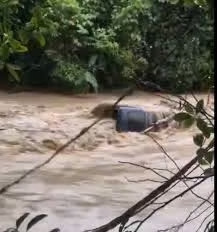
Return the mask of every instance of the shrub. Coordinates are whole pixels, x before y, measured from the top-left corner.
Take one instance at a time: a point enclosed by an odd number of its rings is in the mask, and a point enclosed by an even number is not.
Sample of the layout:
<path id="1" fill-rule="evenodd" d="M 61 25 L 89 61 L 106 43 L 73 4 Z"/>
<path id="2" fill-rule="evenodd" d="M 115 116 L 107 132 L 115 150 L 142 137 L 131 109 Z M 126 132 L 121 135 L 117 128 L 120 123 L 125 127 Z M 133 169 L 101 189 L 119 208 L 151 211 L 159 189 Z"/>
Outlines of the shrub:
<path id="1" fill-rule="evenodd" d="M 77 90 L 83 87 L 86 92 L 88 88 L 86 84 L 74 84 L 74 70 L 82 69 L 82 73 L 87 73 L 91 75 L 91 80 L 97 81 L 100 88 L 122 86 L 139 77 L 156 83 L 169 90 L 184 91 L 195 89 L 207 89 L 213 82 L 213 20 L 209 10 L 193 5 L 184 5 L 178 1 L 122 0 L 38 0 L 4 0 L 0 5 L 0 19 L 8 25 L 5 29 L 0 23 L 0 68 L 8 71 L 9 75 L 18 80 L 20 75 L 22 80 L 21 84 L 27 83 L 33 85 L 52 85 L 57 79 L 51 73 L 58 73 L 59 80 L 68 79 L 63 86 L 69 85 Z M 72 77 L 59 77 L 66 73 L 60 68 L 60 64 L 72 72 Z M 60 58 L 58 62 L 51 56 L 47 56 L 47 50 L 53 50 Z M 45 79 L 37 80 L 34 76 L 39 76 Z M 81 77 L 81 83 L 85 83 L 85 78 Z M 9 12 L 4 10 L 11 5 Z M 96 84 L 91 84 L 94 88 L 96 91 Z M 194 3 L 188 0 L 183 3 Z M 26 57 L 30 57 L 26 63 Z"/>
<path id="2" fill-rule="evenodd" d="M 65 89 L 71 89 L 77 92 L 88 92 L 91 90 L 97 91 L 98 89 L 98 85 L 96 80 L 94 76 L 80 65 L 72 63 L 68 61 L 61 60 L 59 61 L 58 61 L 56 66 L 51 75 L 53 76 L 53 77 L 52 81 L 54 86 L 59 86 L 64 88 Z"/>

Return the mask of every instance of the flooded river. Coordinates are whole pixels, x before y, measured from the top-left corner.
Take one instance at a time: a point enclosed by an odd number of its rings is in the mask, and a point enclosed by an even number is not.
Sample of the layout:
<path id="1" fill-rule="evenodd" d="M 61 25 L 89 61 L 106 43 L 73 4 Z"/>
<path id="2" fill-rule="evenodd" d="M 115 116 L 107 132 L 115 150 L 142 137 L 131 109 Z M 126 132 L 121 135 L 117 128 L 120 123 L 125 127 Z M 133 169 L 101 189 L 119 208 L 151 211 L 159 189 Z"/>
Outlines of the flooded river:
<path id="1" fill-rule="evenodd" d="M 176 171 L 174 166 L 162 153 L 153 141 L 146 136 L 135 133 L 118 134 L 115 130 L 115 122 L 111 120 L 103 120 L 75 143 L 71 145 L 48 164 L 25 179 L 19 184 L 14 186 L 7 192 L 0 196 L 0 231 L 14 225 L 15 219 L 26 212 L 30 212 L 33 216 L 40 213 L 45 213 L 50 215 L 30 231 L 48 231 L 55 227 L 60 227 L 62 232 L 82 231 L 100 226 L 119 215 L 142 198 L 160 184 L 156 182 L 142 182 L 136 183 L 131 181 L 145 179 L 162 180 L 151 171 L 118 162 L 120 161 L 136 163 L 157 168 L 167 168 Z M 89 111 L 98 104 L 104 102 L 113 102 L 120 94 L 110 94 L 66 96 L 54 94 L 36 93 L 24 93 L 8 94 L 0 91 L 0 188 L 12 181 L 31 168 L 47 159 L 54 151 L 56 147 L 61 145 L 76 134 L 84 127 L 94 120 L 89 117 Z M 153 135 L 160 142 L 175 161 L 181 166 L 185 165 L 194 155 L 196 148 L 192 141 L 192 136 L 196 131 L 195 127 L 187 131 L 174 128 L 168 128 Z M 184 197 L 177 200 L 155 215 L 146 222 L 140 231 L 152 232 L 163 229 L 183 221 L 190 211 L 194 209 L 202 200 L 189 193 Z M 162 103 L 160 98 L 149 94 L 139 92 L 127 98 L 122 103 L 141 106 L 148 110 L 164 110 L 168 107 Z M 194 191 L 204 197 L 208 196 L 213 188 L 213 182 L 209 180 Z M 195 231 L 199 224 L 197 220 L 185 226 L 181 231 Z M 168 197 L 172 196 L 184 188 L 183 183 L 170 191 Z M 137 217 L 144 217 L 151 209 L 142 213 Z"/>

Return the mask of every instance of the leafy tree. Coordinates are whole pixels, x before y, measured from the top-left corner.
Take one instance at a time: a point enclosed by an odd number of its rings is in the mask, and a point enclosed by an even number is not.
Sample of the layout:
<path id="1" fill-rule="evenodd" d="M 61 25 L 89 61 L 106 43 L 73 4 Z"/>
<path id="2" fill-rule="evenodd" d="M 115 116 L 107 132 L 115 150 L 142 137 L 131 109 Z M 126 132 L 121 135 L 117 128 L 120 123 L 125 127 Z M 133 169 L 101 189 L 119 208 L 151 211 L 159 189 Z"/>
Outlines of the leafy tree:
<path id="1" fill-rule="evenodd" d="M 99 87 L 112 87 L 126 85 L 138 77 L 146 80 L 150 80 L 164 87 L 178 91 L 197 89 L 205 89 L 213 83 L 213 26 L 212 7 L 213 1 L 175 0 L 157 0 L 153 1 L 147 0 L 137 0 L 133 1 L 125 0 L 42 0 L 5 0 L 0 2 L 0 17 L 1 21 L 0 32 L 0 69 L 9 74 L 9 80 L 19 80 L 19 73 L 21 78 L 20 84 L 26 85 L 56 85 L 56 79 L 65 83 L 73 82 L 69 87 L 75 89 L 79 87 L 72 81 L 78 78 L 73 75 L 79 70 L 85 70 L 88 81 L 81 76 L 83 89 L 96 90 L 96 81 Z M 70 78 L 65 81 L 64 71 L 59 70 L 63 65 Z"/>

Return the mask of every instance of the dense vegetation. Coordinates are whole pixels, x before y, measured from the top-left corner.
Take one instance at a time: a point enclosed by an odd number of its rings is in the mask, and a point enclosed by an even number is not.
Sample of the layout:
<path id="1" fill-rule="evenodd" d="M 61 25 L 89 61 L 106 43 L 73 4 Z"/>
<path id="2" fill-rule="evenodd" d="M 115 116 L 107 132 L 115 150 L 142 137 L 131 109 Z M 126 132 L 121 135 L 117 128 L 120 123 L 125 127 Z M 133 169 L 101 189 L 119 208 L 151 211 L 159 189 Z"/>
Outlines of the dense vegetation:
<path id="1" fill-rule="evenodd" d="M 213 57 L 214 53 L 213 42 L 213 19 L 209 8 L 203 7 L 206 1 L 202 0 L 198 1 L 190 0 L 180 1 L 174 0 L 59 0 L 0 0 L 0 70 L 1 82 L 6 81 L 15 84 L 37 86 L 55 86 L 76 91 L 86 92 L 106 88 L 124 86 L 135 78 L 142 78 L 156 83 L 172 91 L 204 90 L 210 87 L 213 81 Z"/>

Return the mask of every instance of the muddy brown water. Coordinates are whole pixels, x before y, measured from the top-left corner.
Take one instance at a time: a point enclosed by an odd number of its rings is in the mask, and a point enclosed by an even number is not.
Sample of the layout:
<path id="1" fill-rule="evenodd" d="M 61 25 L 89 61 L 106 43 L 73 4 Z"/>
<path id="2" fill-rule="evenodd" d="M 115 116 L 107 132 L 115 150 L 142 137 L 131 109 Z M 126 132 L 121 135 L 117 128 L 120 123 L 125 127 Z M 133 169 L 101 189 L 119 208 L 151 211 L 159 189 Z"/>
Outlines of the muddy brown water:
<path id="1" fill-rule="evenodd" d="M 69 147 L 46 166 L 26 178 L 19 184 L 13 187 L 6 193 L 0 196 L 0 231 L 14 225 L 15 219 L 25 212 L 30 212 L 33 216 L 40 213 L 45 213 L 50 215 L 36 226 L 31 231 L 48 231 L 55 227 L 59 227 L 64 232 L 81 231 L 99 226 L 118 216 L 160 184 L 146 181 L 137 183 L 128 181 L 133 180 L 149 179 L 160 180 L 153 172 L 118 162 L 121 161 L 137 163 L 152 167 L 165 168 L 175 171 L 175 167 L 162 153 L 151 139 L 138 133 L 130 133 L 118 134 L 115 130 L 115 123 L 111 120 L 104 120 L 91 130 L 83 137 Z M 115 93 L 111 94 L 64 96 L 56 94 L 24 93 L 8 94 L 0 91 L 0 188 L 12 181 L 34 166 L 44 161 L 54 152 L 55 146 L 60 146 L 92 121 L 88 116 L 88 112 L 96 105 L 103 102 L 113 102 L 120 94 Z M 196 131 L 196 127 L 189 130 L 182 130 L 174 128 L 169 128 L 152 135 L 162 144 L 173 159 L 181 166 L 185 165 L 194 155 L 196 148 L 192 141 L 192 136 Z M 202 200 L 189 193 L 168 206 L 148 220 L 140 230 L 150 232 L 165 228 L 181 222 Z M 162 103 L 160 98 L 151 94 L 139 92 L 127 98 L 122 103 L 141 106 L 148 110 L 168 110 L 167 106 Z M 208 180 L 194 191 L 204 197 L 208 196 L 213 189 L 213 180 Z M 195 231 L 202 219 L 187 224 L 181 231 Z M 182 184 L 169 191 L 168 197 L 173 196 L 185 188 Z M 142 218 L 152 210 L 154 206 L 134 218 Z M 201 94 L 197 97 L 205 98 L 205 95 Z"/>

